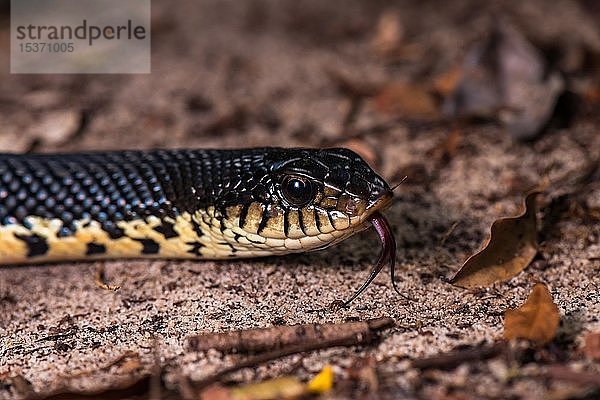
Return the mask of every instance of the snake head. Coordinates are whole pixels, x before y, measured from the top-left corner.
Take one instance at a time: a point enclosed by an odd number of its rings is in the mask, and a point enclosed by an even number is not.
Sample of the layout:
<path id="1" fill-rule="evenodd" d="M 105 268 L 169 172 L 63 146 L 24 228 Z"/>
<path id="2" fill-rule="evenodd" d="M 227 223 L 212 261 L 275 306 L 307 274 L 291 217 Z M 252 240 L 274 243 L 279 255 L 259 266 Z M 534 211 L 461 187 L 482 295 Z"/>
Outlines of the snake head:
<path id="1" fill-rule="evenodd" d="M 273 163 L 271 169 L 274 174 L 272 189 L 281 201 L 283 207 L 289 210 L 301 210 L 307 208 L 318 213 L 327 213 L 328 219 L 320 218 L 314 221 L 323 223 L 320 227 L 327 229 L 333 228 L 343 230 L 350 226 L 361 223 L 369 215 L 376 210 L 381 210 L 391 203 L 392 191 L 384 180 L 374 172 L 360 156 L 349 149 L 334 148 L 319 150 L 300 150 L 296 157 L 292 157 L 281 163 Z"/>
<path id="2" fill-rule="evenodd" d="M 251 182 L 245 182 L 245 186 L 253 186 L 242 206 L 231 207 L 225 212 L 226 218 L 225 229 L 231 229 L 238 239 L 232 244 L 240 251 L 245 251 L 251 256 L 307 251 L 327 247 L 369 227 L 368 217 L 375 212 L 383 210 L 391 204 L 393 193 L 385 181 L 371 169 L 363 159 L 351 150 L 341 148 L 323 149 L 286 149 L 272 148 L 263 150 L 263 168 L 255 169 Z"/>

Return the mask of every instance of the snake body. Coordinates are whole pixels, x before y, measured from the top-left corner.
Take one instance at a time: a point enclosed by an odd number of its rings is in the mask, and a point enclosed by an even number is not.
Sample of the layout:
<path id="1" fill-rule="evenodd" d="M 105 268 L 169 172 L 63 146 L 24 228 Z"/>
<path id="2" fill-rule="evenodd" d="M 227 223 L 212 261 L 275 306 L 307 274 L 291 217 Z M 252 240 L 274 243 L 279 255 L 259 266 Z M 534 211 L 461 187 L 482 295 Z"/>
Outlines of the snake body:
<path id="1" fill-rule="evenodd" d="M 388 185 L 355 153 L 346 149 L 306 149 L 257 148 L 225 150 L 166 150 L 91 152 L 56 154 L 0 154 L 0 264 L 14 264 L 106 258 L 134 258 L 145 257 L 214 259 L 263 256 L 315 250 L 332 245 L 367 227 L 369 215 L 390 205 L 392 193 Z"/>

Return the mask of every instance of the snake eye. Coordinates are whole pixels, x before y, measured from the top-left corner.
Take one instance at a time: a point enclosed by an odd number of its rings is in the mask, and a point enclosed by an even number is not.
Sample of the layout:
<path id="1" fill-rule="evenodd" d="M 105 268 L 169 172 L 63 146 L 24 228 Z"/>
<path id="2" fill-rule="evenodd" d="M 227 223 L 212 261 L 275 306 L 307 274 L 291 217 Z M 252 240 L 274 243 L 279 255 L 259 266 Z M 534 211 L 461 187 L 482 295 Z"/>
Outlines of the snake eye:
<path id="1" fill-rule="evenodd" d="M 310 180 L 308 180 L 302 177 L 294 176 L 288 176 L 284 178 L 282 186 L 282 192 L 286 200 L 293 205 L 300 207 L 305 205 L 312 201 L 314 196 L 314 190 L 313 185 Z"/>

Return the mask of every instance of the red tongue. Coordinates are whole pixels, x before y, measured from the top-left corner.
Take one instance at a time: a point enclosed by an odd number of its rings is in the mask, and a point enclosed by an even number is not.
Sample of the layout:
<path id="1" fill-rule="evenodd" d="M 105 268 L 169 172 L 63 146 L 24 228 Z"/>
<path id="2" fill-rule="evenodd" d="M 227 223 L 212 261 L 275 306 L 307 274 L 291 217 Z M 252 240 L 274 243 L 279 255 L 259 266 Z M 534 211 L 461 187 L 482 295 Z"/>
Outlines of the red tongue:
<path id="1" fill-rule="evenodd" d="M 389 263 L 393 288 L 398 294 L 404 297 L 396 286 L 395 277 L 395 266 L 396 244 L 393 233 L 389 224 L 383 215 L 378 212 L 374 212 L 368 219 L 375 229 L 381 242 L 382 246 L 377 262 L 370 272 L 366 280 L 362 285 L 348 300 L 344 302 L 342 306 L 345 307 L 362 293 L 371 283 L 376 277 L 385 265 Z"/>

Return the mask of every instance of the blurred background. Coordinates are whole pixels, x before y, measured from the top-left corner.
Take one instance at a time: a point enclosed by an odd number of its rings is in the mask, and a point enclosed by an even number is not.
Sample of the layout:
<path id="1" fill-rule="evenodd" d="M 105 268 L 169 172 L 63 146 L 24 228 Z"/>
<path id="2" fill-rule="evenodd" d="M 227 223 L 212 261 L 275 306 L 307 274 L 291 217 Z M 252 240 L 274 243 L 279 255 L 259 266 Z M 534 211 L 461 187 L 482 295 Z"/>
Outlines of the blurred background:
<path id="1" fill-rule="evenodd" d="M 309 146 L 338 145 L 357 137 L 373 147 L 383 138 L 392 139 L 386 151 L 396 155 L 399 147 L 406 148 L 415 137 L 443 138 L 457 121 L 493 122 L 489 125 L 466 125 L 486 131 L 500 127 L 494 134 L 501 140 L 512 138 L 531 140 L 571 122 L 575 108 L 582 119 L 591 117 L 598 102 L 598 54 L 600 47 L 598 24 L 600 8 L 595 1 L 497 1 L 484 3 L 466 0 L 449 3 L 436 1 L 338 1 L 189 1 L 152 3 L 152 75 L 9 75 L 8 70 L 9 0 L 1 3 L 1 27 L 0 148 L 9 151 L 36 151 L 115 148 L 260 146 L 264 145 Z"/>

